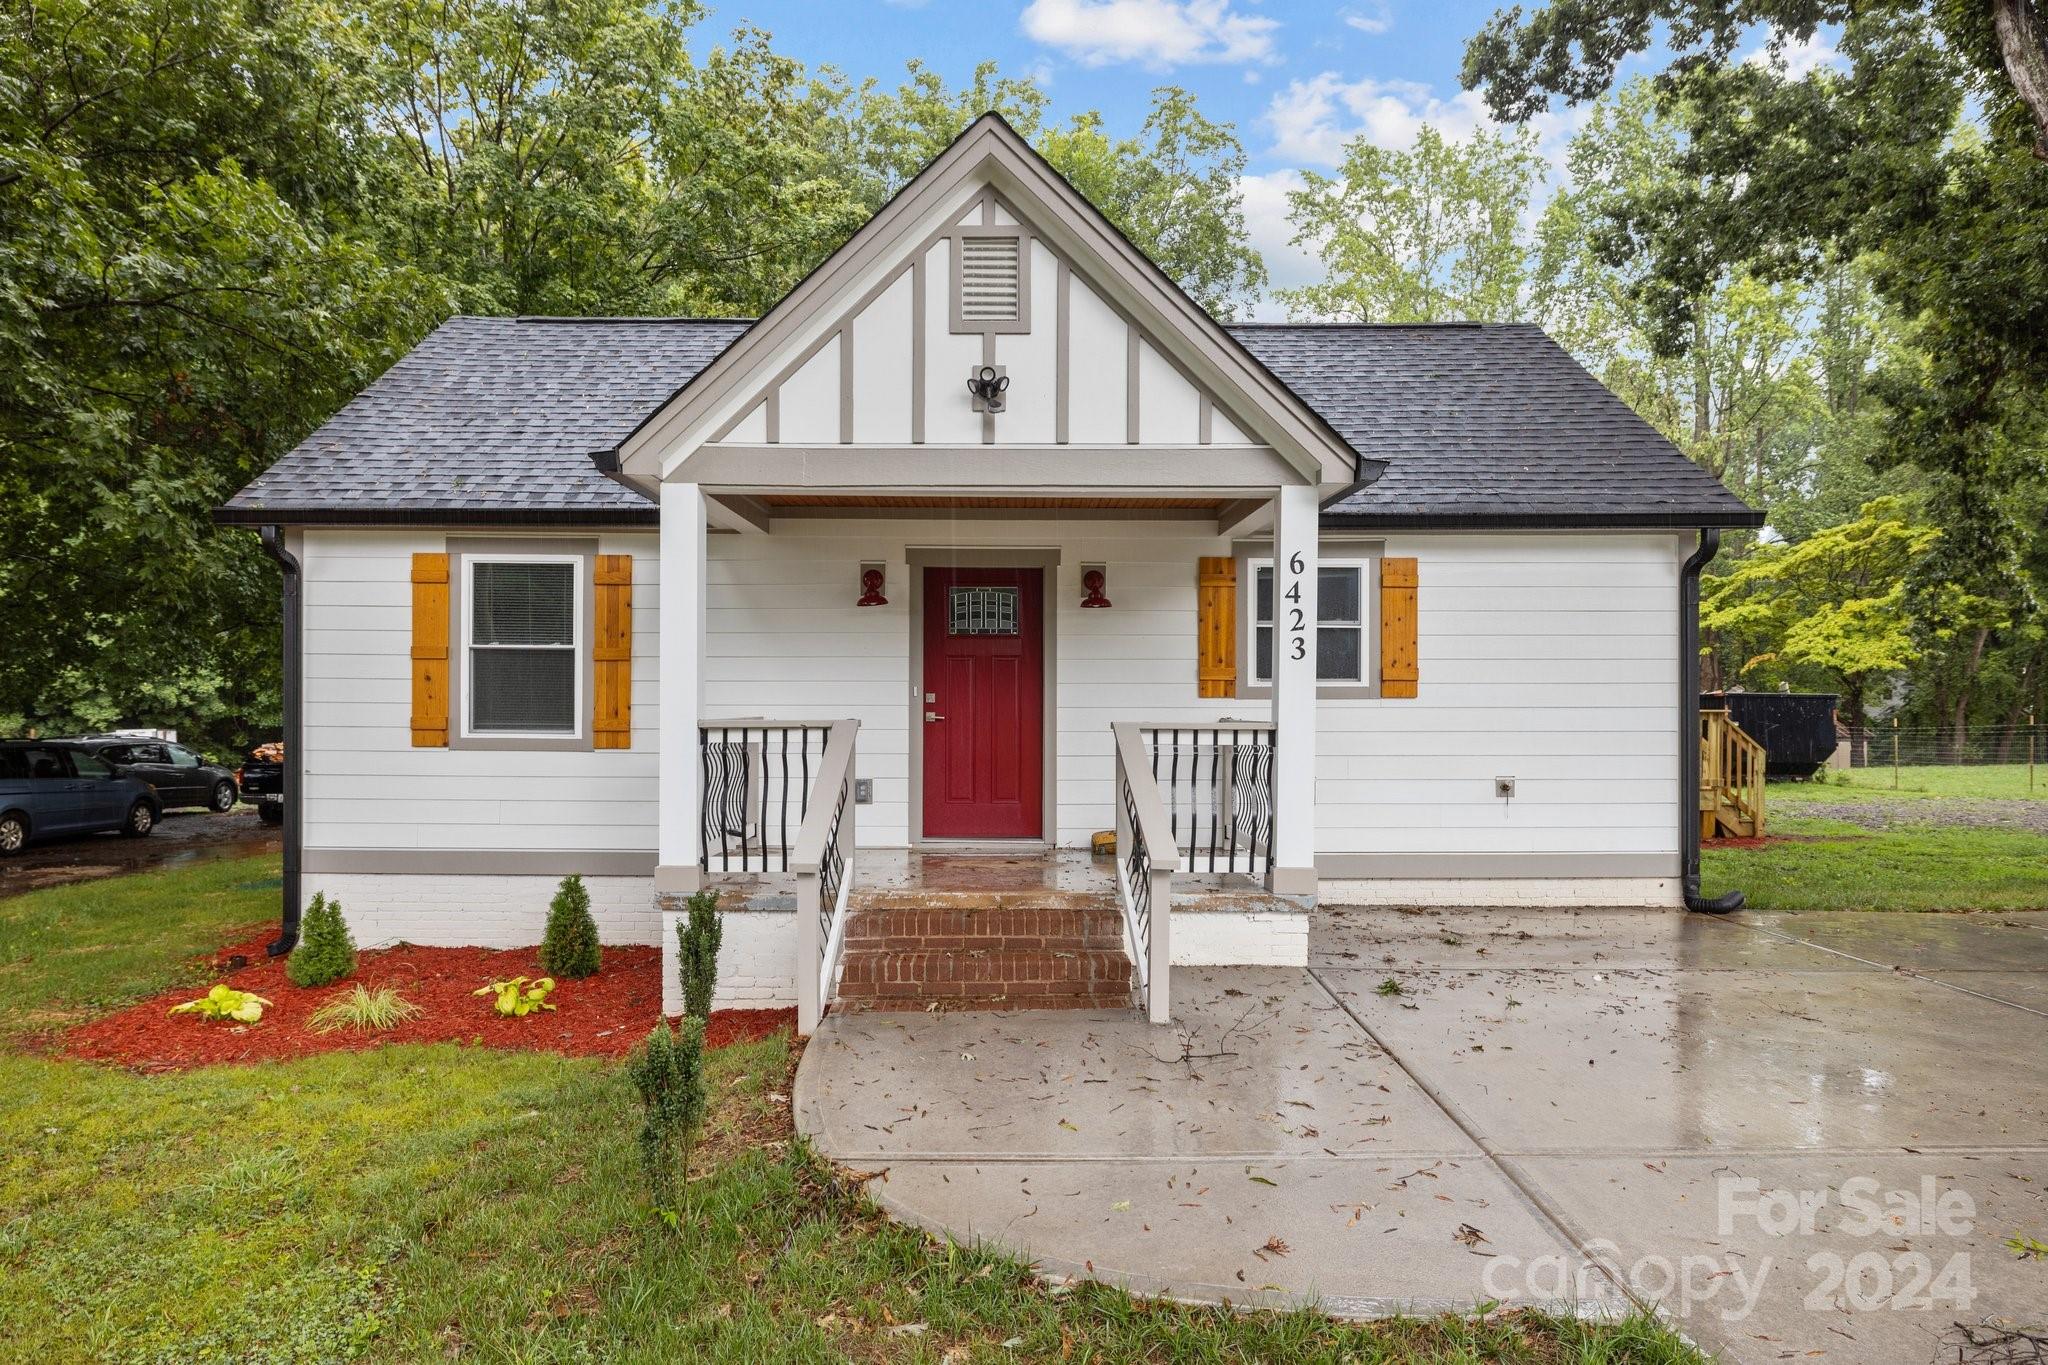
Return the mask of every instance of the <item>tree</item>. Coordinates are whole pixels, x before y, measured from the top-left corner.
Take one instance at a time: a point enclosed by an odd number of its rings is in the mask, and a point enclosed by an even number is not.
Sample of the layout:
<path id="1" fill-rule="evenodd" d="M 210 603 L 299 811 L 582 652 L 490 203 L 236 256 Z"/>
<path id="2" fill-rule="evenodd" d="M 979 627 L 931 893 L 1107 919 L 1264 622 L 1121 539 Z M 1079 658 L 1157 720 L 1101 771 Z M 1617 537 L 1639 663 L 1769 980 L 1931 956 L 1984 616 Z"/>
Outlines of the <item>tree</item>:
<path id="1" fill-rule="evenodd" d="M 718 911 L 719 892 L 706 890 L 692 894 L 687 900 L 687 916 L 676 925 L 679 945 L 678 970 L 684 997 L 686 1017 L 708 1021 L 715 992 L 719 953 L 722 942 L 722 921 Z"/>
<path id="2" fill-rule="evenodd" d="M 628 1062 L 628 1071 L 643 1102 L 644 1120 L 638 1139 L 650 1195 L 656 1207 L 679 1213 L 687 1185 L 690 1148 L 708 1107 L 703 1062 L 704 1025 L 699 1018 L 684 1018 L 680 1030 L 672 1032 L 665 1019 L 657 1022 L 647 1039 Z"/>
<path id="3" fill-rule="evenodd" d="M 1908 576 L 1942 536 L 1939 530 L 1908 521 L 1902 501 L 1886 497 L 1865 505 L 1856 521 L 1821 531 L 1800 543 L 1763 545 L 1726 576 L 1704 581 L 1700 625 L 1742 641 L 1762 641 L 1766 647 L 1743 662 L 1738 674 L 1768 663 L 1812 667 L 1830 678 L 1840 695 L 1839 711 L 1845 724 L 1859 732 L 1867 726 L 1871 688 L 1877 681 L 1900 673 L 1922 656 L 1906 608 Z"/>
<path id="4" fill-rule="evenodd" d="M 349 110 L 359 77 L 301 5 L 220 8 L 193 0 L 143 0 L 116 6 L 54 0 L 9 8 L 0 26 L 0 448 L 0 716 L 54 730 L 130 721 L 231 733 L 277 714 L 276 573 L 249 532 L 214 529 L 208 511 L 298 440 L 418 334 L 417 312 L 437 307 L 437 286 L 377 252 L 352 225 L 361 130 Z"/>
<path id="5" fill-rule="evenodd" d="M 299 941 L 287 959 L 286 974 L 292 984 L 305 988 L 324 986 L 347 977 L 355 971 L 355 946 L 338 901 L 331 901 L 322 893 L 317 893 L 303 914 Z"/>
<path id="6" fill-rule="evenodd" d="M 1526 129 L 1504 134 L 1481 130 L 1461 144 L 1424 125 L 1411 150 L 1384 149 L 1362 134 L 1348 142 L 1335 177 L 1304 171 L 1305 187 L 1289 194 L 1293 241 L 1313 248 L 1324 264 L 1324 282 L 1279 292 L 1295 316 L 1367 322 L 1512 321 L 1525 317 L 1531 254 L 1520 223 L 1546 174 L 1533 134 Z"/>
<path id="7" fill-rule="evenodd" d="M 591 913 L 589 896 L 580 876 L 572 874 L 562 880 L 553 899 L 538 956 L 542 969 L 554 976 L 576 979 L 594 975 L 601 967 L 602 954 L 597 927 Z"/>

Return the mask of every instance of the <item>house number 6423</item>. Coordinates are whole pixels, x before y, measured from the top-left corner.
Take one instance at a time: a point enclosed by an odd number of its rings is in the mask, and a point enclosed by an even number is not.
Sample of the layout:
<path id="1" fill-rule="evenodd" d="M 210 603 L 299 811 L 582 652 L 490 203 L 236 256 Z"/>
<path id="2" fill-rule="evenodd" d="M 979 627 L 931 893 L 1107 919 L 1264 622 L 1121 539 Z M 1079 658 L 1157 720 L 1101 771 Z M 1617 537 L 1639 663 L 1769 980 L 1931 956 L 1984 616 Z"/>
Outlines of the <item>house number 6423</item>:
<path id="1" fill-rule="evenodd" d="M 1301 555 L 1297 552 L 1287 560 L 1288 582 L 1282 597 L 1290 604 L 1286 609 L 1287 620 L 1288 658 L 1298 661 L 1306 658 L 1306 619 L 1301 603 L 1301 582 L 1305 567 Z"/>

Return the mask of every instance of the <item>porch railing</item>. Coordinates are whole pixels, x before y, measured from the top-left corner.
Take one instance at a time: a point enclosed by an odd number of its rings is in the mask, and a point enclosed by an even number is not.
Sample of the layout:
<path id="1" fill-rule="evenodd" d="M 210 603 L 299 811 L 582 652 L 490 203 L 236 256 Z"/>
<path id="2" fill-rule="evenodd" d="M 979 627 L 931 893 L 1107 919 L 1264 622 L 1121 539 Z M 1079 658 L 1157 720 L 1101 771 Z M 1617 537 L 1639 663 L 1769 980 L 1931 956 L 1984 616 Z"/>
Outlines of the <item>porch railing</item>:
<path id="1" fill-rule="evenodd" d="M 699 729 L 702 808 L 699 863 L 707 874 L 790 872 L 794 844 L 808 816 L 833 727 L 831 722 L 775 722 L 748 718 L 702 723 Z"/>
<path id="2" fill-rule="evenodd" d="M 1273 789 L 1276 730 L 1270 722 L 1226 721 L 1213 724 L 1140 727 L 1152 777 L 1161 795 L 1174 846 L 1180 851 L 1182 870 L 1204 874 L 1241 874 L 1263 880 L 1271 868 L 1274 821 Z"/>
<path id="3" fill-rule="evenodd" d="M 1154 778 L 1141 727 L 1120 721 L 1112 726 L 1116 756 L 1115 793 L 1117 824 L 1117 882 L 1129 952 L 1149 1019 L 1156 1024 L 1170 1020 L 1171 883 L 1182 859 Z"/>
<path id="4" fill-rule="evenodd" d="M 814 1031 L 834 993 L 846 928 L 847 907 L 856 872 L 854 777 L 858 720 L 843 720 L 830 725 L 815 784 L 817 799 L 810 802 L 787 862 L 796 879 L 798 1032 L 806 1037 Z"/>

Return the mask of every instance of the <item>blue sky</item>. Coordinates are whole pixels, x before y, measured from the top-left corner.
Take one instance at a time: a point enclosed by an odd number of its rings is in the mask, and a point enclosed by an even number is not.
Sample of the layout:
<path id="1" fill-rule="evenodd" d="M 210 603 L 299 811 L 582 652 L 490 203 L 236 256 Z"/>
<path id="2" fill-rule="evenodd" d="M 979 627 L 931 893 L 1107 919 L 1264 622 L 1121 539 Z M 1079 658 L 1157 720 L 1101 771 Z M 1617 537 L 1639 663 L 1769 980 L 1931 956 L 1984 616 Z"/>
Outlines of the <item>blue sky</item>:
<path id="1" fill-rule="evenodd" d="M 1144 116 L 1152 88 L 1169 82 L 1192 90 L 1207 117 L 1234 124 L 1252 159 L 1244 189 L 1248 225 L 1278 287 L 1314 279 L 1314 264 L 1289 243 L 1284 199 L 1302 167 L 1325 169 L 1335 163 L 1344 140 L 1362 133 L 1387 146 L 1404 146 L 1425 120 L 1456 138 L 1485 121 L 1480 101 L 1457 86 L 1465 43 L 1499 7 L 1493 0 L 978 0 L 709 0 L 708 37 L 747 22 L 772 32 L 777 49 L 811 64 L 831 64 L 856 80 L 871 76 L 895 85 L 911 58 L 920 58 L 956 87 L 965 83 L 977 62 L 994 59 L 1006 74 L 1032 77 L 1050 98 L 1055 119 L 1099 108 L 1114 134 L 1134 133 Z M 1540 117 L 1535 124 L 1546 153 L 1557 162 L 1577 116 L 1561 111 Z M 1809 59 L 1827 60 L 1824 38 L 1814 45 Z"/>

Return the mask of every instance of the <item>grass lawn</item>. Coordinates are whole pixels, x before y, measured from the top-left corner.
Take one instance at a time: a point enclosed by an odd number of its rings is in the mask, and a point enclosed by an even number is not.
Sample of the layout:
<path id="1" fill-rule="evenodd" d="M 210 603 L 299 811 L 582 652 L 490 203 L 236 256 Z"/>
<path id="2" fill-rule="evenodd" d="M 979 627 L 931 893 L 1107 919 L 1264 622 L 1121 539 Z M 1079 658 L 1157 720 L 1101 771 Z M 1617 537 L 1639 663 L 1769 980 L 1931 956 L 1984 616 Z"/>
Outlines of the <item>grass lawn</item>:
<path id="1" fill-rule="evenodd" d="M 789 1044 L 780 1038 L 713 1054 L 713 1109 L 682 1233 L 662 1225 L 638 1193 L 637 1099 L 615 1063 L 433 1044 L 143 1078 L 60 1059 L 0 1053 L 0 1338 L 14 1358 L 122 1360 L 424 1360 L 463 1354 L 491 1360 L 1242 1360 L 1698 1362 L 1683 1342 L 1647 1320 L 1598 1327 L 1515 1313 L 1477 1324 L 1453 1318 L 1342 1326 L 1308 1313 L 1247 1315 L 1138 1301 L 1099 1286 L 1056 1295 L 1035 1284 L 1021 1265 L 989 1250 L 939 1247 L 886 1219 L 788 1136 Z M 31 1002 L 29 1034 L 86 1004 L 110 1005 L 179 980 L 186 955 L 212 947 L 265 893 L 235 890 L 273 870 L 258 860 L 108 881 L 0 901 L 8 996 Z"/>
<path id="2" fill-rule="evenodd" d="M 1943 797 L 2033 799 L 2048 803 L 2048 752 L 2035 770 L 2033 790 L 2028 792 L 2026 764 L 1970 766 L 1904 766 L 1896 772 L 1889 766 L 1829 771 L 1823 780 L 1804 782 L 1774 782 L 1767 785 L 1767 802 L 1774 808 L 1795 807 L 1803 803 L 1889 798 L 1916 799 Z"/>
<path id="3" fill-rule="evenodd" d="M 1770 834 L 1789 838 L 1760 847 L 1703 849 L 1703 889 L 1709 897 L 1740 888 L 1752 910 L 1793 912 L 1831 910 L 1950 911 L 2048 910 L 2048 836 L 2020 830 L 1911 825 L 1872 831 L 1843 821 L 1776 815 L 1768 823 Z"/>
<path id="4" fill-rule="evenodd" d="M 203 965 L 192 960 L 233 940 L 237 930 L 257 931 L 277 916 L 279 858 L 269 857 L 208 861 L 150 873 L 44 889 L 0 900 L 0 1047 L 18 1047 L 113 1006 L 203 979 Z"/>

